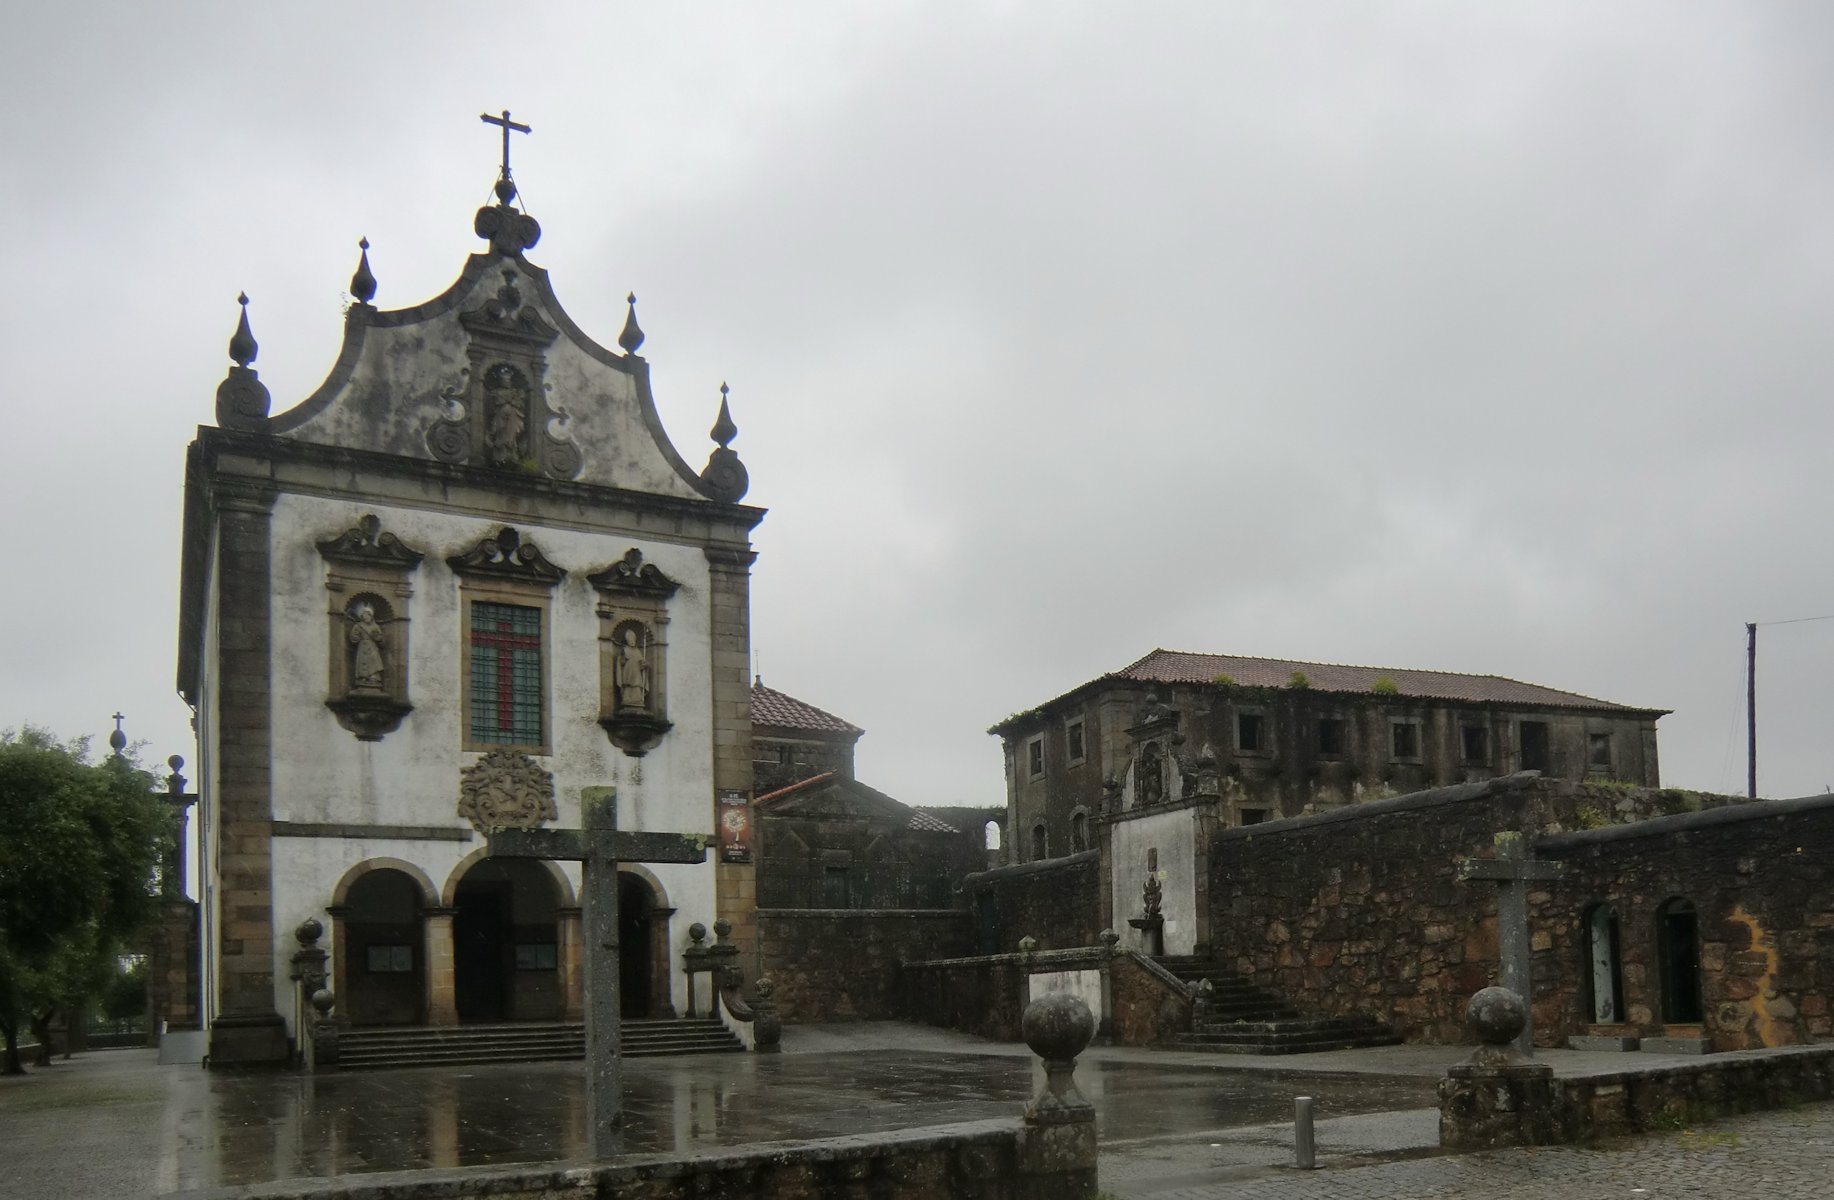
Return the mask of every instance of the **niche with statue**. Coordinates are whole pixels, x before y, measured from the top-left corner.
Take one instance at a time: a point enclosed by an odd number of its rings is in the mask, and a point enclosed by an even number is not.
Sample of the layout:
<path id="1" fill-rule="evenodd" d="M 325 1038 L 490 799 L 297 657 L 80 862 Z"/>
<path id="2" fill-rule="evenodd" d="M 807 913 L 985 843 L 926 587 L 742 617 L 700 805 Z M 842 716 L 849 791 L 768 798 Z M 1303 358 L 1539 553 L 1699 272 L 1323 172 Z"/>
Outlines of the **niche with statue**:
<path id="1" fill-rule="evenodd" d="M 656 746 L 672 726 L 667 707 L 667 651 L 668 601 L 680 587 L 633 547 L 620 559 L 587 578 L 598 594 L 601 698 L 600 724 L 613 744 L 632 757 L 640 757 Z"/>
<path id="2" fill-rule="evenodd" d="M 327 564 L 328 626 L 328 706 L 342 726 L 360 740 L 375 741 L 398 728 L 412 708 L 408 691 L 408 604 L 411 593 L 411 576 L 423 556 L 383 529 L 375 514 L 367 514 L 348 532 L 316 543 Z"/>

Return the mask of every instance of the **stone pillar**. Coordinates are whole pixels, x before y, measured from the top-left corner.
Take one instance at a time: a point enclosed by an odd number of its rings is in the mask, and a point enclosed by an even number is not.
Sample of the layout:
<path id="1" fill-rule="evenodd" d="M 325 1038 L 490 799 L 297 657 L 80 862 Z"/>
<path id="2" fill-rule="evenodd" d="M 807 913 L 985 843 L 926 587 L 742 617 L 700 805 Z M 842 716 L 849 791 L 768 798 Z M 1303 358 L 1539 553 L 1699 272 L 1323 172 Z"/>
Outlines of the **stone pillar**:
<path id="1" fill-rule="evenodd" d="M 1513 1146 L 1556 1144 L 1562 1140 L 1558 1090 L 1551 1067 L 1526 1056 L 1513 1044 L 1527 1026 L 1527 1004 L 1519 994 L 1505 987 L 1490 987 L 1475 993 L 1467 1009 L 1467 1022 L 1481 1044 L 1464 1063 L 1452 1066 L 1438 1086 L 1441 1146 L 1451 1150 L 1471 1151 Z"/>
<path id="2" fill-rule="evenodd" d="M 1097 1181 L 1097 1146 L 1094 1108 L 1074 1084 L 1075 1057 L 1086 1048 L 1095 1032 L 1095 1018 L 1084 1001 L 1064 992 L 1042 997 L 1026 1006 L 1021 1023 L 1023 1036 L 1030 1048 L 1044 1060 L 1046 1084 L 1025 1110 L 1019 1150 L 1019 1177 L 1014 1195 L 1022 1200 L 1094 1200 Z"/>
<path id="3" fill-rule="evenodd" d="M 217 513 L 218 676 L 212 713 L 219 741 L 214 792 L 218 814 L 219 937 L 218 1005 L 210 1036 L 210 1067 L 285 1063 L 290 1052 L 284 1020 L 276 1010 L 276 953 L 272 906 L 270 537 L 275 490 L 269 482 L 224 476 L 221 464 L 213 464 L 212 497 Z"/>
<path id="4" fill-rule="evenodd" d="M 558 908 L 557 915 L 558 968 L 560 973 L 560 1020 L 564 1022 L 582 1022 L 584 1017 L 583 972 L 584 945 L 582 940 L 581 909 L 576 906 Z"/>
<path id="5" fill-rule="evenodd" d="M 428 908 L 423 910 L 424 929 L 425 999 L 425 1019 L 429 1026 L 449 1026 L 457 1024 L 453 937 L 452 924 L 455 910 L 451 908 Z"/>
<path id="6" fill-rule="evenodd" d="M 728 793 L 749 798 L 753 788 L 750 709 L 749 570 L 757 555 L 745 544 L 705 548 L 710 567 L 712 690 L 714 738 L 714 796 L 710 797 L 709 829 L 718 828 L 718 795 Z M 756 925 L 756 862 L 728 862 L 721 860 L 715 865 L 717 915 L 729 920 L 745 966 L 754 978 L 762 972 Z"/>
<path id="7" fill-rule="evenodd" d="M 343 905 L 327 906 L 326 912 L 331 922 L 331 951 L 327 989 L 337 997 L 348 996 L 348 973 L 346 948 L 348 929 L 347 917 L 348 907 Z M 346 1005 L 339 1003 L 336 1007 L 336 1020 L 339 1025 L 348 1026 L 349 1022 Z"/>

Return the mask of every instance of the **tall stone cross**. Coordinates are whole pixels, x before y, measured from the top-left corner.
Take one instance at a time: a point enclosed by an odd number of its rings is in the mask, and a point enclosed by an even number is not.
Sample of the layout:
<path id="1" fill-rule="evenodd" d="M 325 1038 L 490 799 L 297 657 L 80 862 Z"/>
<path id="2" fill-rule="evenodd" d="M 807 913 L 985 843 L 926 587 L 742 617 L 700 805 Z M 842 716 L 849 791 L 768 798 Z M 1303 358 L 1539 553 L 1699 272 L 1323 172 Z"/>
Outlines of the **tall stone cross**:
<path id="1" fill-rule="evenodd" d="M 1502 986 L 1521 995 L 1530 1017 L 1514 1043 L 1525 1055 L 1533 1053 L 1532 1008 L 1532 953 L 1527 896 L 1529 883 L 1559 878 L 1564 865 L 1558 862 L 1527 858 L 1525 839 L 1520 831 L 1508 831 L 1495 834 L 1496 857 L 1488 859 L 1466 858 L 1458 862 L 1457 873 L 1459 880 L 1487 880 L 1499 884 L 1498 930 Z"/>
<path id="2" fill-rule="evenodd" d="M 622 1151 L 623 1119 L 620 1094 L 621 1012 L 619 957 L 618 866 L 620 862 L 704 863 L 708 836 L 657 832 L 629 832 L 616 829 L 615 787 L 594 787 L 581 789 L 582 829 L 501 830 L 488 836 L 490 857 L 581 861 L 582 865 L 581 907 L 584 930 L 584 1018 L 588 1136 L 593 1156 L 604 1159 Z"/>

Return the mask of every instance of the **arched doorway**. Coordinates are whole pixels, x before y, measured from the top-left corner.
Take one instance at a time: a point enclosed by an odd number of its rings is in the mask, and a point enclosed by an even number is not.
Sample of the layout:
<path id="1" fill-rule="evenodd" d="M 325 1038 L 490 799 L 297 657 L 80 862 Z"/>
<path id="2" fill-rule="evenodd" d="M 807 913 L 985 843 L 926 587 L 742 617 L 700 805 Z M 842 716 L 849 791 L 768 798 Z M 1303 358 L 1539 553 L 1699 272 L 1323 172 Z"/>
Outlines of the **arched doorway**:
<path id="1" fill-rule="evenodd" d="M 339 998 L 352 1026 L 415 1024 L 424 1022 L 425 971 L 420 884 L 401 870 L 384 867 L 367 871 L 349 884 L 340 907 L 345 992 Z"/>
<path id="2" fill-rule="evenodd" d="M 1697 910 L 1690 901 L 1679 897 L 1666 900 L 1657 911 L 1657 931 L 1662 1017 L 1665 1024 L 1699 1024 L 1703 1019 L 1698 920 Z"/>
<path id="3" fill-rule="evenodd" d="M 460 1022 L 487 1022 L 559 1019 L 563 1001 L 557 916 L 562 897 L 546 866 L 533 860 L 481 858 L 460 878 L 455 894 L 453 925 L 455 1007 Z"/>
<path id="4" fill-rule="evenodd" d="M 619 871 L 620 1002 L 623 1018 L 632 1019 L 670 1017 L 675 1016 L 669 993 L 668 917 L 673 911 L 663 907 L 649 881 L 632 871 Z"/>
<path id="5" fill-rule="evenodd" d="M 1618 918 L 1613 905 L 1602 903 L 1589 908 L 1585 917 L 1589 1020 L 1595 1024 L 1615 1024 L 1624 1021 L 1622 973 Z"/>

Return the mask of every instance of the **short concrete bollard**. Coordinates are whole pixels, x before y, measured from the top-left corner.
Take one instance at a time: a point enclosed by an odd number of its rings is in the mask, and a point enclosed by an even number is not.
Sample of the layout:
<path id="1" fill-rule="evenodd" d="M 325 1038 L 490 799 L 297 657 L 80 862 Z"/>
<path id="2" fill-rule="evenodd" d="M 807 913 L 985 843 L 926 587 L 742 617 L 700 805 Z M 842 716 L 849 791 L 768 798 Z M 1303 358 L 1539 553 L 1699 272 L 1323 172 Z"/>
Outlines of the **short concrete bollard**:
<path id="1" fill-rule="evenodd" d="M 1315 1169 L 1316 1161 L 1313 1108 L 1313 1098 L 1307 1096 L 1295 1097 L 1295 1167 L 1299 1169 Z"/>

